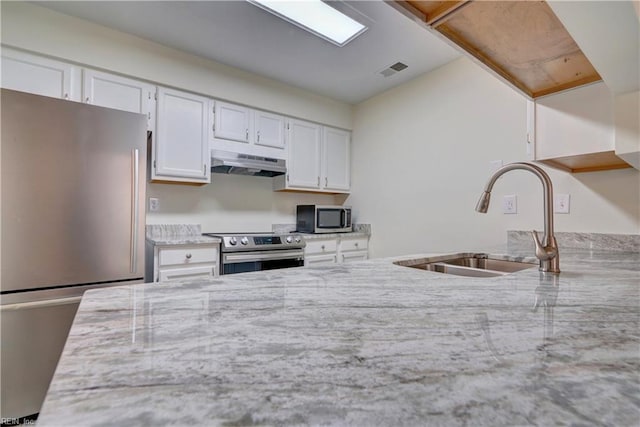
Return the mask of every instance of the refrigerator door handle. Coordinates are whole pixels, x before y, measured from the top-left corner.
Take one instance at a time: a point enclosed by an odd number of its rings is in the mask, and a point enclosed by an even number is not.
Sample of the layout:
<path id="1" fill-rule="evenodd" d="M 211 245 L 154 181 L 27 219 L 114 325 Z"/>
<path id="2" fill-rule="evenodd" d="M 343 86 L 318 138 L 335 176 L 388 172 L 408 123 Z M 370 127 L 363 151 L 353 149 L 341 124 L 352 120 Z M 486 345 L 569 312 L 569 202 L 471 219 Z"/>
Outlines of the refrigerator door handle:
<path id="1" fill-rule="evenodd" d="M 139 214 L 139 150 L 135 148 L 132 152 L 132 207 L 131 212 L 132 216 L 131 221 L 131 232 L 130 241 L 131 245 L 130 250 L 130 273 L 136 273 L 137 267 L 138 228 Z"/>

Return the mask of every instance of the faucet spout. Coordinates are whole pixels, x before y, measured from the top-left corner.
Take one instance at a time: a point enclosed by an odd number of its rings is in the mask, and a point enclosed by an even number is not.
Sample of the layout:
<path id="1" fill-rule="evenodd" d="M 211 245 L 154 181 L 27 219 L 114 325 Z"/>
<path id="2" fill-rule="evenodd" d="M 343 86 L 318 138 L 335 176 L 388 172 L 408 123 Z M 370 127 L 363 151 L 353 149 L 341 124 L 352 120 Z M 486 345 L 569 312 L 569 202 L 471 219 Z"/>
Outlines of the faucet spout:
<path id="1" fill-rule="evenodd" d="M 541 243 L 535 231 L 532 234 L 534 242 L 536 246 L 536 256 L 540 261 L 540 271 L 555 273 L 560 273 L 559 262 L 559 253 L 557 244 L 554 233 L 553 216 L 553 186 L 550 178 L 544 170 L 534 164 L 522 162 L 519 162 L 506 165 L 499 169 L 490 177 L 480 198 L 475 209 L 481 213 L 486 213 L 488 209 L 490 201 L 490 194 L 495 183 L 503 174 L 512 170 L 525 170 L 531 172 L 539 178 L 543 187 L 544 236 Z"/>

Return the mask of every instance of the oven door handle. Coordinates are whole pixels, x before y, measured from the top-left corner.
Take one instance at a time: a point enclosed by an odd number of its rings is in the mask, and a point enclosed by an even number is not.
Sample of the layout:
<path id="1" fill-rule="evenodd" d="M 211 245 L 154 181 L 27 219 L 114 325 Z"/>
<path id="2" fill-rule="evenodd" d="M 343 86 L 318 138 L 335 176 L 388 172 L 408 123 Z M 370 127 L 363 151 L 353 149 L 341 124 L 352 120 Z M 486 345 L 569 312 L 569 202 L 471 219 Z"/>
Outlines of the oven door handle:
<path id="1" fill-rule="evenodd" d="M 265 253 L 237 254 L 239 253 L 231 254 L 225 254 L 223 257 L 223 263 L 227 264 L 245 262 L 262 261 L 275 260 L 294 259 L 298 258 L 302 259 L 304 255 L 303 251 L 294 250 L 296 251 L 281 251 Z"/>

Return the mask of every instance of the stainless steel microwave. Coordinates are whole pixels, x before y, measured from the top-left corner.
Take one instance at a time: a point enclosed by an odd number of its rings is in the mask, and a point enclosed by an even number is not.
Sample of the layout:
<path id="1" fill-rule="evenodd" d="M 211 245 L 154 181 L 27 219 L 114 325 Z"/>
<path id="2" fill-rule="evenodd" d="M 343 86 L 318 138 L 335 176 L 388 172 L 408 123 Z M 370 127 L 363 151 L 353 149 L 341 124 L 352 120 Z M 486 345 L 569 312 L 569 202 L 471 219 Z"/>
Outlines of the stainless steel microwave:
<path id="1" fill-rule="evenodd" d="M 296 228 L 298 232 L 307 233 L 321 233 L 352 232 L 352 211 L 351 207 L 334 206 L 324 205 L 297 205 L 297 212 Z"/>

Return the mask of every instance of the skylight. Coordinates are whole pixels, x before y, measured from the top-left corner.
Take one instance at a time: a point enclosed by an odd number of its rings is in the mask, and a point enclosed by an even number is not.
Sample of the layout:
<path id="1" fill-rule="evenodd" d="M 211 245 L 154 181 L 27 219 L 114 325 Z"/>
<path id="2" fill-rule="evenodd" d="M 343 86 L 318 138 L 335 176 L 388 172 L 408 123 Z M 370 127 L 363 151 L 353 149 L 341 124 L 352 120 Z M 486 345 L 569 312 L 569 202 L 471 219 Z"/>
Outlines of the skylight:
<path id="1" fill-rule="evenodd" d="M 366 30 L 368 28 L 320 0 L 247 0 L 251 3 L 309 32 L 342 47 Z"/>

